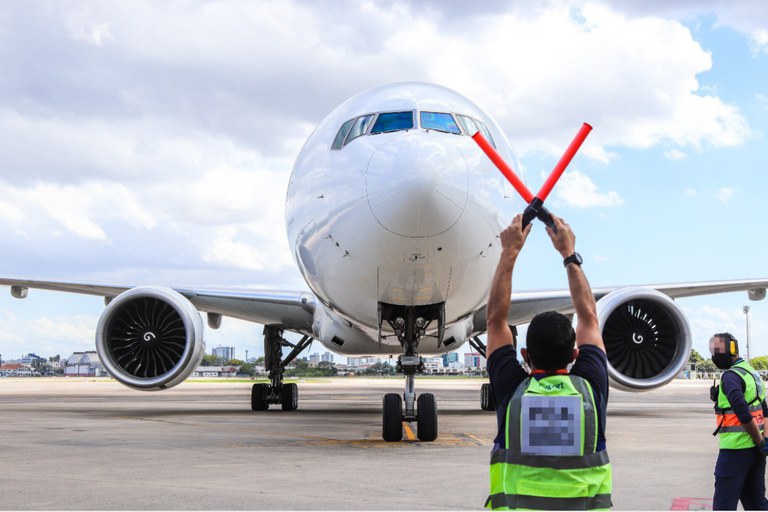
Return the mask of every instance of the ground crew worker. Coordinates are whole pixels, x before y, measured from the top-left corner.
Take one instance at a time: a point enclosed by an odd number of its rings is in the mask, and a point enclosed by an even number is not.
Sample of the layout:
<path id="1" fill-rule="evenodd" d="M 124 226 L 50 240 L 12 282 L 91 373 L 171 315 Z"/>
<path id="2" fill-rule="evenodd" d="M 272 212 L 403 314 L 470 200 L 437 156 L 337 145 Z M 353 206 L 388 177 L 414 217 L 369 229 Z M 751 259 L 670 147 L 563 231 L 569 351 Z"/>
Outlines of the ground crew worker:
<path id="1" fill-rule="evenodd" d="M 728 332 L 714 335 L 710 340 L 709 346 L 713 362 L 719 369 L 726 370 L 722 375 L 720 385 L 712 388 L 711 398 L 716 401 L 715 409 L 717 422 L 715 434 L 719 435 L 720 450 L 715 468 L 715 488 L 713 502 L 713 510 L 736 510 L 739 499 L 745 510 L 768 510 L 768 501 L 765 496 L 765 471 L 768 448 L 764 434 L 763 420 L 768 411 L 763 383 L 756 371 L 739 355 L 737 340 Z"/>
<path id="2" fill-rule="evenodd" d="M 575 332 L 568 318 L 556 312 L 545 312 L 533 318 L 527 331 L 526 346 L 520 353 L 532 371 L 528 374 L 517 360 L 515 340 L 508 324 L 508 313 L 512 290 L 511 282 L 514 265 L 532 226 L 522 229 L 522 216 L 518 215 L 501 234 L 502 252 L 493 281 L 487 308 L 487 367 L 497 406 L 498 432 L 491 457 L 490 494 L 486 505 L 494 509 L 608 509 L 611 505 L 611 470 L 605 444 L 605 414 L 608 395 L 607 359 L 598 322 L 594 297 L 581 267 L 582 259 L 575 251 L 575 236 L 567 223 L 553 216 L 557 231 L 546 228 L 554 247 L 564 259 L 571 297 L 579 320 Z M 575 360 L 569 374 L 565 368 Z"/>

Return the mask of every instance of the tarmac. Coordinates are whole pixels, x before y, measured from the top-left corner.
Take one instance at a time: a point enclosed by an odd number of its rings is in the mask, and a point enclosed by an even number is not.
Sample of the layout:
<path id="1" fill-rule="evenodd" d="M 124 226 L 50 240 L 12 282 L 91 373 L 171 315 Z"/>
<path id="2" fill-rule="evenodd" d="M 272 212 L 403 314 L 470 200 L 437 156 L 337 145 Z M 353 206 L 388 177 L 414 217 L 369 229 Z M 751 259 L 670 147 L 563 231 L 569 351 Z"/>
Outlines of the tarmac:
<path id="1" fill-rule="evenodd" d="M 479 410 L 481 379 L 417 378 L 415 391 L 435 393 L 439 411 L 439 438 L 433 442 L 419 442 L 413 434 L 417 427 L 406 428 L 403 442 L 388 443 L 381 440 L 381 404 L 384 393 L 403 391 L 403 379 L 335 378 L 299 382 L 299 410 L 285 413 L 277 406 L 257 414 L 250 410 L 250 383 L 188 381 L 166 392 L 136 392 L 109 379 L 49 378 L 0 378 L 0 454 L 3 468 L 0 480 L 0 510 L 449 510 L 482 509 L 487 495 L 489 455 L 496 432 L 496 414 Z M 709 380 L 677 380 L 658 390 L 639 394 L 610 390 L 606 438 L 613 469 L 613 510 L 711 510 L 713 470 L 718 450 L 712 406 L 708 396 Z"/>

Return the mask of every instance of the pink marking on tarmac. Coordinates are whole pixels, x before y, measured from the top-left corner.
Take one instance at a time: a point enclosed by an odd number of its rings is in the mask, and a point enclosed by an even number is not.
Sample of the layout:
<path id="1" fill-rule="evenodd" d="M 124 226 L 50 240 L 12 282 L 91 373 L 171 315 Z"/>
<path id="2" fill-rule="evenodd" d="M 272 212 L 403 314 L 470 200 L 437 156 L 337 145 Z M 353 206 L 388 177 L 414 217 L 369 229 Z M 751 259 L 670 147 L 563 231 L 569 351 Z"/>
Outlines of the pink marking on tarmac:
<path id="1" fill-rule="evenodd" d="M 670 510 L 712 510 L 712 498 L 699 498 L 679 497 L 674 499 Z"/>

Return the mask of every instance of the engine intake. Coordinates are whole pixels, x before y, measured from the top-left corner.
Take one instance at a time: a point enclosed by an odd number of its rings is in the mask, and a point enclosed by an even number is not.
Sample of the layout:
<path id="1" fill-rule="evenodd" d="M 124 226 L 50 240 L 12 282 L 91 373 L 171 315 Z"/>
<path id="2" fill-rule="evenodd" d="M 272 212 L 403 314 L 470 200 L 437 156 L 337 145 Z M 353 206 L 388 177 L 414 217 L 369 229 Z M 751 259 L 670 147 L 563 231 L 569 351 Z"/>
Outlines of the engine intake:
<path id="1" fill-rule="evenodd" d="M 665 294 L 649 288 L 631 287 L 612 292 L 597 302 L 598 317 L 608 358 L 608 373 L 614 387 L 630 391 L 644 391 L 661 387 L 676 377 L 688 361 L 692 346 L 692 339 L 689 324 L 681 308 Z"/>
<path id="2" fill-rule="evenodd" d="M 190 301 L 176 291 L 161 287 L 137 287 L 122 293 L 109 303 L 99 319 L 96 334 L 96 347 L 100 358 L 106 369 L 116 380 L 132 388 L 149 391 L 169 388 L 185 380 L 200 363 L 205 352 L 202 317 Z"/>

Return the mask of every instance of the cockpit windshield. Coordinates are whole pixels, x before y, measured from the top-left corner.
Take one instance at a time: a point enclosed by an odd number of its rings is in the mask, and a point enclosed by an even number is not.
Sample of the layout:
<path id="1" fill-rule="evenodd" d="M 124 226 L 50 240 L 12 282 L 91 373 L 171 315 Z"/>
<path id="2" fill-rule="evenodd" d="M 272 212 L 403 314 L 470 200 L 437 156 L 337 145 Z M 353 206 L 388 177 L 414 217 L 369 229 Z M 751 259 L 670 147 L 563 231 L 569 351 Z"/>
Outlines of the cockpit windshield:
<path id="1" fill-rule="evenodd" d="M 352 119 L 345 122 L 341 127 L 339 131 L 336 136 L 332 145 L 332 149 L 340 150 L 344 143 L 344 141 L 350 130 L 352 126 L 356 119 Z"/>
<path id="2" fill-rule="evenodd" d="M 373 115 L 367 115 L 356 118 L 352 125 L 351 129 L 344 143 L 347 144 L 356 138 L 361 136 L 365 134 L 373 118 Z"/>
<path id="3" fill-rule="evenodd" d="M 478 131 L 477 125 L 473 119 L 469 117 L 462 115 L 457 115 L 457 118 L 462 127 L 462 128 L 467 135 L 472 136 Z"/>
<path id="4" fill-rule="evenodd" d="M 345 121 L 339 129 L 331 146 L 332 150 L 339 150 L 356 138 L 366 135 L 373 135 L 414 129 L 415 125 L 414 111 L 399 111 L 397 112 L 383 112 L 376 114 L 367 114 Z M 479 130 L 486 138 L 495 148 L 495 143 L 487 126 L 479 120 L 468 116 L 455 113 L 424 111 L 420 111 L 419 116 L 420 129 L 433 130 L 451 134 L 472 136 Z"/>
<path id="5" fill-rule="evenodd" d="M 406 111 L 402 112 L 391 112 L 379 114 L 371 130 L 371 135 L 375 134 L 412 129 L 414 126 L 413 115 L 413 111 Z"/>
<path id="6" fill-rule="evenodd" d="M 437 130 L 443 132 L 457 134 L 462 134 L 456 122 L 450 113 L 429 112 L 423 111 L 420 114 L 420 123 L 422 128 L 426 129 Z"/>

